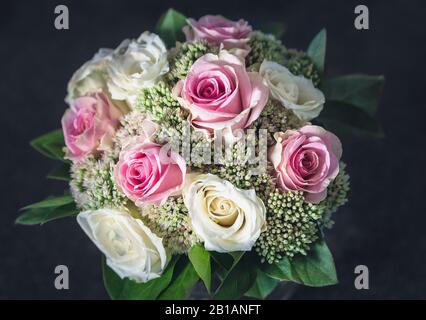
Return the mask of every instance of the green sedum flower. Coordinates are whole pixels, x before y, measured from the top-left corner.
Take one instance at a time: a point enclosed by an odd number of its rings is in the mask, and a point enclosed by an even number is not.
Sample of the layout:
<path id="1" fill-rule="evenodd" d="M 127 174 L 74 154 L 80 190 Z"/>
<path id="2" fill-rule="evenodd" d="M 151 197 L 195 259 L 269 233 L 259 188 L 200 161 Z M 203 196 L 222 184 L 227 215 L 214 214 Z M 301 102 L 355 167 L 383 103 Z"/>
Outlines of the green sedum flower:
<path id="1" fill-rule="evenodd" d="M 252 33 L 249 43 L 251 49 L 246 59 L 246 65 L 249 66 L 256 64 L 261 64 L 265 60 L 273 61 L 278 63 L 283 64 L 284 60 L 284 55 L 286 51 L 280 40 L 276 39 L 273 35 L 265 34 L 259 31 L 256 31 Z"/>
<path id="2" fill-rule="evenodd" d="M 205 42 L 193 42 L 189 43 L 178 43 L 177 47 L 173 49 L 170 59 L 170 70 L 167 76 L 167 80 L 173 85 L 178 81 L 185 78 L 189 71 L 193 63 L 199 58 L 207 53 L 215 53 L 216 49 L 212 48 L 210 45 Z"/>
<path id="3" fill-rule="evenodd" d="M 163 144 L 169 143 L 177 150 L 189 149 L 191 153 L 190 165 L 194 168 L 199 168 L 204 164 L 203 159 L 199 157 L 207 147 L 209 150 L 213 145 L 205 133 L 191 129 L 188 120 L 189 114 L 185 109 L 181 108 L 177 100 L 172 96 L 170 87 L 165 82 L 161 82 L 154 87 L 142 90 L 138 98 L 137 108 L 136 112 L 143 114 L 148 114 L 151 119 L 155 121 L 158 126 L 157 132 L 153 138 L 156 143 Z"/>
<path id="4" fill-rule="evenodd" d="M 324 213 L 322 221 L 322 225 L 325 227 L 330 228 L 335 224 L 331 218 L 332 214 L 336 212 L 338 208 L 345 204 L 349 200 L 347 198 L 350 188 L 349 176 L 346 172 L 346 164 L 340 161 L 340 168 L 339 173 L 335 179 L 331 183 L 328 187 L 327 192 L 327 197 L 319 204 L 324 207 Z"/>
<path id="5" fill-rule="evenodd" d="M 228 155 L 225 154 L 221 164 L 216 164 L 208 167 L 204 172 L 216 175 L 222 179 L 231 182 L 236 187 L 242 189 L 254 189 L 258 197 L 265 201 L 268 195 L 275 187 L 274 182 L 271 178 L 270 173 L 272 168 L 267 166 L 267 163 L 265 163 L 266 168 L 263 170 L 260 163 L 249 163 L 248 158 L 248 148 L 242 148 L 240 144 L 238 142 L 232 146 L 231 153 Z M 258 149 L 254 150 L 257 154 Z M 251 145 L 256 148 L 255 144 Z"/>
<path id="6" fill-rule="evenodd" d="M 136 104 L 136 110 L 140 112 L 149 114 L 152 120 L 160 124 L 166 122 L 171 125 L 175 124 L 179 121 L 178 117 L 180 109 L 180 106 L 178 102 L 172 95 L 170 87 L 166 83 L 162 81 L 152 87 L 143 89 L 138 96 Z"/>
<path id="7" fill-rule="evenodd" d="M 107 207 L 108 208 L 123 208 L 127 201 L 125 195 L 118 190 L 114 182 L 113 173 L 115 163 L 113 159 L 107 155 L 100 159 L 96 159 L 93 155 L 87 157 L 80 163 L 73 165 L 71 169 L 71 177 L 70 188 L 78 207 L 84 210 L 94 210 Z"/>
<path id="8" fill-rule="evenodd" d="M 296 129 L 300 128 L 307 123 L 298 118 L 293 112 L 293 111 L 282 106 L 280 102 L 272 99 L 270 99 L 267 103 L 264 109 L 257 120 L 252 124 L 251 128 L 260 129 L 266 129 L 268 133 L 267 140 L 268 138 L 268 145 L 275 144 L 275 140 L 273 136 L 275 132 L 284 132 L 290 129 Z"/>
<path id="9" fill-rule="evenodd" d="M 112 153 L 117 160 L 119 155 L 119 154 L 123 147 L 130 142 L 132 138 L 145 134 L 144 129 L 143 123 L 146 119 L 146 114 L 139 111 L 132 111 L 121 118 L 120 122 L 121 126 L 117 131 L 113 139 L 113 149 Z"/>
<path id="10" fill-rule="evenodd" d="M 312 243 L 318 239 L 319 233 L 318 223 L 321 219 L 323 215 L 323 207 L 321 206 L 305 202 L 304 197 L 302 192 L 285 192 L 277 189 L 269 195 L 266 202 L 267 212 L 267 217 L 266 230 L 262 232 L 255 246 L 256 251 L 260 256 L 262 262 L 267 262 L 271 264 L 280 260 L 284 256 L 292 257 L 297 254 L 301 254 L 306 255 Z"/>
<path id="11" fill-rule="evenodd" d="M 296 75 L 300 75 L 306 78 L 311 79 L 315 87 L 318 87 L 320 83 L 320 75 L 317 69 L 309 56 L 305 52 L 299 51 L 293 49 L 289 49 L 285 54 L 285 59 L 283 65 L 287 67 L 292 74 Z"/>
<path id="12" fill-rule="evenodd" d="M 137 112 L 148 114 L 151 119 L 159 125 L 158 131 L 154 139 L 159 143 L 164 143 L 171 138 L 178 140 L 182 134 L 183 127 L 188 117 L 188 113 L 183 109 L 180 106 L 179 102 L 172 96 L 171 89 L 165 82 L 159 82 L 158 84 L 150 88 L 143 89 L 139 95 L 137 100 L 136 109 Z"/>
<path id="13" fill-rule="evenodd" d="M 187 209 L 183 202 L 183 198 L 181 197 L 171 197 L 162 205 L 153 205 L 141 210 L 142 219 L 147 226 L 155 233 L 159 236 L 163 238 L 163 245 L 170 250 L 172 254 L 177 253 L 179 254 L 187 252 L 193 245 L 199 242 L 198 238 L 192 230 Z"/>

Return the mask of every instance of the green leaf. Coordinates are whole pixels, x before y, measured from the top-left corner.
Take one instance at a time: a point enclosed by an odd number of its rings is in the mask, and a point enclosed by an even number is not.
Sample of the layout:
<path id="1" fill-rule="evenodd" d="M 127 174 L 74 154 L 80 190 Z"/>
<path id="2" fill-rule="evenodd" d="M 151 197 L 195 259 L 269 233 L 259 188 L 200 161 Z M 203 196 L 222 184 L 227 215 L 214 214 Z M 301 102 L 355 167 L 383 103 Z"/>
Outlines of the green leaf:
<path id="1" fill-rule="evenodd" d="M 234 265 L 244 256 L 246 252 L 244 251 L 233 251 L 235 252 L 231 252 L 227 253 L 233 258 L 233 261 Z"/>
<path id="2" fill-rule="evenodd" d="M 300 255 L 295 257 L 292 262 L 292 264 L 299 278 L 303 284 L 310 286 L 324 286 L 333 285 L 339 282 L 338 281 L 334 261 L 331 253 L 325 241 L 318 241 L 313 246 L 307 256 Z"/>
<path id="3" fill-rule="evenodd" d="M 159 297 L 160 300 L 182 300 L 187 298 L 190 294 L 194 285 L 196 284 L 199 279 L 199 277 L 194 267 L 190 261 L 186 261 L 182 270 L 177 276 L 173 279 L 168 287 L 163 291 Z"/>
<path id="4" fill-rule="evenodd" d="M 212 252 L 214 251 L 210 252 L 211 257 L 218 266 L 223 269 L 226 270 L 230 269 L 232 267 L 234 260 L 234 259 L 230 254 L 226 253 L 224 253 Z"/>
<path id="5" fill-rule="evenodd" d="M 50 221 L 66 217 L 73 216 L 77 215 L 79 212 L 74 203 L 71 203 L 56 207 L 32 208 L 25 212 L 16 219 L 15 223 L 23 225 L 32 225 L 43 224 Z"/>
<path id="6" fill-rule="evenodd" d="M 328 101 L 324 106 L 324 108 L 317 120 L 323 124 L 327 129 L 335 133 L 340 137 L 348 135 L 371 138 L 382 138 L 384 135 L 382 128 L 376 120 L 364 111 L 352 105 L 341 102 L 333 101 Z"/>
<path id="7" fill-rule="evenodd" d="M 235 260 L 239 260 L 244 253 L 240 251 L 236 252 L 222 253 L 212 251 L 210 252 L 209 252 L 214 262 L 215 267 L 216 265 L 215 271 L 218 276 L 219 276 L 220 280 L 223 280 L 226 276 L 228 272 L 234 265 Z"/>
<path id="8" fill-rule="evenodd" d="M 69 181 L 70 179 L 70 164 L 66 163 L 63 163 L 58 167 L 51 171 L 47 176 L 47 178 L 52 179 L 65 181 Z"/>
<path id="9" fill-rule="evenodd" d="M 120 299 L 123 289 L 126 285 L 126 282 L 131 280 L 125 279 L 121 279 L 111 268 L 107 266 L 106 261 L 106 259 L 104 255 L 102 255 L 102 273 L 104 285 L 106 290 L 108 294 L 112 300 Z"/>
<path id="10" fill-rule="evenodd" d="M 265 266 L 263 271 L 268 275 L 279 280 L 287 280 L 303 284 L 308 286 L 319 287 L 337 284 L 338 282 L 333 257 L 325 242 L 323 240 L 316 242 L 306 256 L 300 255 L 294 257 L 291 261 L 287 258 L 283 258 L 280 262 L 273 265 Z"/>
<path id="11" fill-rule="evenodd" d="M 326 51 L 326 37 L 327 39 L 326 30 L 322 29 L 314 38 L 311 42 L 307 50 L 307 54 L 312 60 L 314 64 L 318 70 L 321 74 L 324 72 L 325 59 Z"/>
<path id="12" fill-rule="evenodd" d="M 270 264 L 263 264 L 262 267 L 263 271 L 269 276 L 273 278 L 277 279 L 281 281 L 291 281 L 300 283 L 301 281 L 287 256 L 284 256 L 278 263 Z"/>
<path id="13" fill-rule="evenodd" d="M 184 41 L 185 39 L 182 29 L 186 24 L 186 17 L 179 12 L 173 9 L 169 9 L 166 13 L 162 15 L 156 26 L 155 31 L 162 39 L 168 47 L 174 47 L 177 40 L 178 41 Z"/>
<path id="14" fill-rule="evenodd" d="M 243 295 L 251 288 L 256 279 L 256 270 L 255 263 L 251 260 L 249 255 L 242 252 L 237 255 L 232 266 L 225 276 L 221 283 L 214 294 L 214 298 L 219 300 L 236 299 L 240 298 Z"/>
<path id="15" fill-rule="evenodd" d="M 209 252 L 205 250 L 205 248 L 201 245 L 195 245 L 189 250 L 188 255 L 189 259 L 198 275 L 204 283 L 209 293 L 211 289 L 211 265 L 210 256 Z"/>
<path id="16" fill-rule="evenodd" d="M 103 279 L 105 287 L 111 299 L 116 300 L 155 300 L 160 294 L 169 284 L 172 278 L 175 265 L 179 257 L 172 258 L 161 277 L 149 281 L 145 283 L 138 283 L 127 278 L 121 279 L 112 269 L 107 266 L 105 256 L 102 260 Z"/>
<path id="17" fill-rule="evenodd" d="M 279 280 L 277 279 L 272 278 L 269 276 L 264 272 L 259 269 L 257 269 L 256 281 L 255 282 L 251 288 L 247 291 L 245 295 L 251 297 L 253 297 L 259 299 L 264 299 L 275 289 L 279 282 Z"/>
<path id="18" fill-rule="evenodd" d="M 73 197 L 70 195 L 63 195 L 65 196 L 55 197 L 50 197 L 46 199 L 36 203 L 26 206 L 20 210 L 22 210 L 44 208 L 59 207 L 64 205 L 69 204 L 74 202 Z"/>
<path id="19" fill-rule="evenodd" d="M 322 89 L 326 97 L 326 101 L 340 101 L 354 106 L 359 108 L 371 116 L 372 116 L 376 113 L 380 96 L 384 85 L 384 76 L 375 76 L 359 74 L 353 74 L 334 78 L 324 81 Z"/>
<path id="20" fill-rule="evenodd" d="M 265 24 L 264 24 L 259 27 L 259 30 L 266 34 L 271 34 L 277 38 L 277 39 L 281 39 L 284 34 L 286 29 L 284 24 L 280 22 L 270 22 Z"/>
<path id="21" fill-rule="evenodd" d="M 64 160 L 64 153 L 63 149 L 65 145 L 63 133 L 61 129 L 59 129 L 43 135 L 35 139 L 30 142 L 31 146 L 42 154 L 50 158 L 57 160 Z"/>
<path id="22" fill-rule="evenodd" d="M 216 252 L 210 252 L 210 253 L 212 260 L 212 272 L 218 276 L 219 280 L 223 280 L 227 273 L 227 270 L 232 266 L 233 260 L 231 256 L 225 254 L 221 254 Z M 226 257 L 227 256 L 226 260 L 222 261 L 222 257 Z M 228 262 L 228 258 L 229 260 L 231 262 Z"/>

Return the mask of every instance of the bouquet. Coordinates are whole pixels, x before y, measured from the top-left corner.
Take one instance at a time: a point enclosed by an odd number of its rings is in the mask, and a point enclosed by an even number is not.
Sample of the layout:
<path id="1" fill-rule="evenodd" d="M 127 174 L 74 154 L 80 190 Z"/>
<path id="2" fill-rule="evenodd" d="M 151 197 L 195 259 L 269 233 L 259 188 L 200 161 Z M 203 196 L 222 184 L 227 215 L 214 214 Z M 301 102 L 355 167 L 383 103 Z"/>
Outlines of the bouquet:
<path id="1" fill-rule="evenodd" d="M 382 132 L 373 118 L 383 82 L 381 76 L 351 75 L 327 79 L 324 72 L 326 32 L 322 31 L 314 38 L 306 51 L 288 49 L 280 40 L 282 28 L 278 23 L 254 30 L 246 20 L 232 21 L 221 16 L 207 15 L 197 21 L 171 9 L 159 21 L 155 33 L 143 32 L 138 39 L 126 39 L 115 49 L 103 49 L 76 71 L 68 83 L 66 101 L 68 106 L 62 118 L 62 129 L 44 135 L 32 141 L 32 146 L 46 156 L 63 162 L 47 177 L 69 181 L 69 192 L 25 207 L 16 223 L 32 225 L 72 216 L 103 254 L 103 274 L 106 288 L 112 299 L 187 299 L 198 280 L 202 282 L 210 296 L 217 299 L 235 299 L 243 296 L 266 298 L 282 280 L 309 286 L 331 286 L 338 281 L 332 255 L 326 244 L 324 234 L 333 225 L 332 214 L 348 200 L 349 180 L 342 157 L 342 145 L 338 135 L 352 133 L 378 137 Z"/>

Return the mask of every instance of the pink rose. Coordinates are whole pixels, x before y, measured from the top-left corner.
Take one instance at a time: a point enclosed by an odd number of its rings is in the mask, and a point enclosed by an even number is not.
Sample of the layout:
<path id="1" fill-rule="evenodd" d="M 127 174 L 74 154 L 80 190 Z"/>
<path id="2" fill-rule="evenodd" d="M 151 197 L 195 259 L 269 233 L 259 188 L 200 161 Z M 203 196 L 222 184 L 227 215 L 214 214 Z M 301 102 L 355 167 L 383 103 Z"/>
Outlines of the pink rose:
<path id="1" fill-rule="evenodd" d="M 186 78 L 178 82 L 173 90 L 174 94 L 185 108 L 191 113 L 191 121 L 194 127 L 206 130 L 211 133 L 215 130 L 221 130 L 226 128 L 237 129 L 245 128 L 258 118 L 268 99 L 268 89 L 263 83 L 262 77 L 257 72 L 247 72 L 243 61 L 226 51 L 221 51 L 219 55 L 207 54 L 198 59 L 192 66 Z"/>
<path id="2" fill-rule="evenodd" d="M 183 31 L 186 36 L 186 40 L 191 42 L 194 41 L 204 40 L 211 44 L 218 46 L 222 44 L 225 49 L 242 49 L 242 56 L 246 56 L 250 49 L 248 45 L 249 40 L 249 36 L 252 30 L 251 26 L 244 20 L 234 21 L 229 20 L 219 15 L 207 15 L 202 17 L 197 21 L 191 18 L 187 20 L 188 26 L 183 27 Z"/>
<path id="3" fill-rule="evenodd" d="M 101 93 L 96 93 L 92 95 L 80 97 L 74 100 L 70 107 L 65 113 L 62 118 L 62 126 L 64 134 L 65 143 L 67 147 L 66 157 L 72 161 L 77 162 L 87 155 L 99 150 L 106 148 L 111 142 L 111 138 L 119 124 L 119 119 L 121 115 L 120 111 L 114 106 L 105 94 Z"/>
<path id="4" fill-rule="evenodd" d="M 184 159 L 176 153 L 167 150 L 160 145 L 152 142 L 148 139 L 147 139 L 130 144 L 121 151 L 118 162 L 114 171 L 115 181 L 127 197 L 134 201 L 137 206 L 150 203 L 161 204 L 171 195 L 181 190 L 186 172 L 186 164 Z"/>
<path id="5" fill-rule="evenodd" d="M 308 125 L 296 131 L 292 130 L 276 134 L 277 144 L 269 149 L 269 157 L 277 173 L 277 183 L 283 189 L 288 191 L 295 190 L 305 191 L 305 198 L 308 202 L 317 203 L 325 199 L 327 192 L 327 187 L 332 180 L 336 177 L 339 171 L 339 163 L 342 153 L 342 146 L 340 140 L 333 134 L 318 126 Z"/>

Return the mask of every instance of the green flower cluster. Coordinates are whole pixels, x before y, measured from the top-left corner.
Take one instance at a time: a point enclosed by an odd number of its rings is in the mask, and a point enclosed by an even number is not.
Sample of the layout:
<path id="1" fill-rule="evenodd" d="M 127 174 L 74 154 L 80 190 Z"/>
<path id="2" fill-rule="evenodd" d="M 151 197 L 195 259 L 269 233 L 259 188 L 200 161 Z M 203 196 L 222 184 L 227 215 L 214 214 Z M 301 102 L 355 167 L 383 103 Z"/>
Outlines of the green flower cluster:
<path id="1" fill-rule="evenodd" d="M 143 89 L 137 97 L 136 110 L 144 113 L 148 113 L 155 122 L 159 124 L 166 123 L 173 127 L 180 123 L 181 119 L 179 102 L 173 97 L 169 86 L 165 82 L 161 81 L 153 87 Z"/>
<path id="2" fill-rule="evenodd" d="M 198 238 L 192 230 L 187 210 L 182 197 L 171 197 L 162 205 L 153 205 L 141 210 L 142 220 L 154 233 L 163 238 L 163 243 L 166 248 L 170 250 L 172 254 L 177 253 L 179 254 L 187 252 L 193 245 L 199 242 Z"/>
<path id="3" fill-rule="evenodd" d="M 71 169 L 71 177 L 70 188 L 74 198 L 79 208 L 86 210 L 93 210 L 106 207 L 115 208 L 121 208 L 125 206 L 127 199 L 124 194 L 118 190 L 113 179 L 114 160 L 105 155 L 102 159 L 97 159 L 92 155 L 87 157 L 80 163 L 73 165 Z"/>
<path id="4" fill-rule="evenodd" d="M 265 201 L 269 193 L 273 190 L 275 186 L 270 174 L 271 168 L 267 167 L 264 172 L 256 170 L 259 164 L 250 164 L 247 159 L 247 154 L 245 149 L 240 147 L 238 143 L 232 147 L 230 156 L 226 156 L 226 154 L 222 160 L 222 164 L 216 165 L 212 165 L 206 172 L 216 175 L 222 179 L 230 182 L 239 189 L 254 189 L 260 198 Z"/>
<path id="5" fill-rule="evenodd" d="M 199 58 L 207 53 L 216 51 L 209 45 L 205 42 L 193 42 L 191 43 L 179 43 L 176 48 L 171 51 L 170 64 L 170 70 L 167 75 L 167 79 L 170 83 L 174 84 L 178 81 L 185 78 L 189 70 L 194 62 Z"/>
<path id="6" fill-rule="evenodd" d="M 340 161 L 340 166 L 339 173 L 335 179 L 331 183 L 328 187 L 327 192 L 327 197 L 319 204 L 324 207 L 324 214 L 322 220 L 322 224 L 324 227 L 331 228 L 334 223 L 331 218 L 332 214 L 336 212 L 339 207 L 345 204 L 348 200 L 347 196 L 350 189 L 349 176 L 346 172 L 346 164 Z"/>
<path id="7" fill-rule="evenodd" d="M 269 195 L 266 202 L 267 214 L 266 230 L 262 232 L 255 246 L 256 251 L 260 256 L 262 262 L 267 262 L 271 264 L 280 260 L 285 255 L 291 257 L 297 254 L 301 254 L 306 255 L 312 243 L 318 239 L 319 230 L 318 224 L 323 215 L 323 207 L 305 202 L 303 192 L 283 192 L 277 189 Z"/>
<path id="8" fill-rule="evenodd" d="M 267 137 L 268 141 L 268 145 L 275 144 L 274 133 L 282 131 L 283 132 L 289 129 L 297 129 L 301 127 L 307 123 L 298 118 L 293 112 L 293 111 L 282 106 L 282 104 L 278 101 L 270 99 L 267 103 L 264 109 L 257 120 L 252 124 L 251 128 L 260 129 L 266 129 L 268 133 Z"/>
<path id="9" fill-rule="evenodd" d="M 154 140 L 159 143 L 163 144 L 170 141 L 170 139 L 175 139 L 175 141 L 180 141 L 183 129 L 187 122 L 188 112 L 181 108 L 179 103 L 172 95 L 170 87 L 164 82 L 160 82 L 151 88 L 143 89 L 139 95 L 137 100 L 136 109 L 139 112 L 149 114 L 150 118 L 156 122 L 159 126 Z"/>
<path id="10" fill-rule="evenodd" d="M 117 130 L 113 140 L 114 144 L 112 155 L 117 159 L 122 148 L 134 137 L 140 136 L 145 134 L 144 129 L 143 123 L 146 119 L 146 114 L 142 113 L 138 111 L 132 111 L 124 116 L 120 121 L 121 127 Z"/>
<path id="11" fill-rule="evenodd" d="M 305 52 L 299 51 L 293 49 L 289 49 L 284 56 L 285 58 L 283 64 L 285 66 L 289 69 L 289 71 L 295 75 L 301 75 L 307 78 L 312 80 L 313 83 L 317 88 L 320 83 L 320 75 L 312 60 Z"/>
<path id="12" fill-rule="evenodd" d="M 187 163 L 192 169 L 197 170 L 202 169 L 204 166 L 210 164 L 212 160 L 214 152 L 214 143 L 210 139 L 206 133 L 202 131 L 192 130 L 190 134 L 189 140 L 183 138 L 182 144 L 182 148 L 190 149 L 190 159 L 188 159 Z M 189 141 L 189 146 L 187 145 Z"/>
<path id="13" fill-rule="evenodd" d="M 273 183 L 270 178 L 270 176 L 266 173 L 255 175 L 251 175 L 248 171 L 247 165 L 235 165 L 229 164 L 227 165 L 215 167 L 209 172 L 218 176 L 222 179 L 230 182 L 238 188 L 243 189 L 254 189 L 257 195 L 263 200 L 265 199 L 267 194 L 273 189 Z"/>
<path id="14" fill-rule="evenodd" d="M 191 150 L 191 161 L 190 165 L 195 168 L 201 167 L 204 162 L 201 156 L 206 148 L 211 148 L 212 144 L 203 132 L 199 131 L 192 131 L 188 122 L 189 113 L 185 110 L 181 108 L 177 100 L 173 97 L 169 86 L 163 82 L 160 82 L 152 88 L 144 89 L 138 97 L 137 108 L 136 112 L 149 114 L 151 118 L 158 124 L 158 129 L 153 140 L 158 143 L 163 144 L 168 143 L 172 145 L 174 149 L 185 148 Z M 135 121 L 138 123 L 141 121 Z M 190 146 L 187 145 L 189 142 Z"/>
<path id="15" fill-rule="evenodd" d="M 264 59 L 282 64 L 283 64 L 284 60 L 284 55 L 287 49 L 282 45 L 281 41 L 277 39 L 272 35 L 265 34 L 258 31 L 252 33 L 249 43 L 251 49 L 246 59 L 246 65 L 250 66 L 254 64 L 261 64 Z"/>

